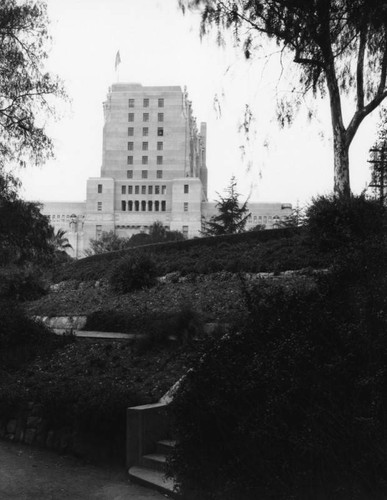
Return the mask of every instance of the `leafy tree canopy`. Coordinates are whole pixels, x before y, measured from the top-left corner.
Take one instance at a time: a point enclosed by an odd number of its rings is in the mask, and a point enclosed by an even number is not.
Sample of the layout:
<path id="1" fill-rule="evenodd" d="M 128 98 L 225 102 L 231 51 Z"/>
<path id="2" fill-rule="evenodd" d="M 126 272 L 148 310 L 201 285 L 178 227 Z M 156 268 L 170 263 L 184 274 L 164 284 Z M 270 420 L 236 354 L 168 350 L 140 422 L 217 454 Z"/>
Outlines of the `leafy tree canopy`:
<path id="1" fill-rule="evenodd" d="M 2 0 L 0 7 L 0 66 L 1 70 L 0 89 L 0 169 L 10 163 L 24 165 L 28 159 L 37 165 L 52 155 L 53 147 L 52 140 L 47 136 L 44 128 L 43 117 L 54 112 L 53 108 L 50 102 L 50 97 L 64 97 L 65 93 L 59 79 L 44 71 L 43 63 L 48 56 L 45 47 L 49 39 L 47 29 L 48 21 L 45 2 L 39 0 L 35 1 L 29 0 L 20 1 L 14 0 Z"/>
<path id="2" fill-rule="evenodd" d="M 11 263 L 20 264 L 27 262 L 34 262 L 50 259 L 53 255 L 53 249 L 51 242 L 53 235 L 53 228 L 50 226 L 48 217 L 43 215 L 40 211 L 41 207 L 39 203 L 24 201 L 18 198 L 13 199 L 9 199 L 0 196 L 0 262 L 4 265 Z"/>
<path id="3" fill-rule="evenodd" d="M 219 214 L 212 216 L 210 220 L 205 222 L 202 234 L 209 236 L 214 236 L 226 234 L 231 234 L 243 232 L 249 215 L 247 207 L 247 200 L 240 207 L 239 200 L 240 195 L 236 190 L 237 183 L 235 177 L 231 177 L 230 184 L 226 190 L 226 196 L 222 196 L 218 193 L 220 200 L 215 204 Z"/>
<path id="4" fill-rule="evenodd" d="M 334 187 L 336 193 L 346 195 L 350 194 L 349 167 L 349 147 L 361 123 L 387 96 L 386 80 L 387 70 L 387 0 L 179 0 L 180 6 L 200 9 L 202 16 L 201 33 L 206 33 L 211 26 L 216 28 L 219 40 L 223 41 L 223 32 L 231 29 L 237 43 L 242 45 L 246 58 L 250 58 L 260 46 L 256 38 L 263 35 L 277 42 L 283 52 L 290 54 L 299 68 L 299 86 L 294 88 L 292 94 L 301 97 L 309 91 L 329 95 L 333 135 L 334 163 Z M 347 125 L 343 124 L 342 97 L 350 93 L 354 96 L 355 106 Z M 282 119 L 286 118 L 291 108 L 285 103 L 281 103 L 280 114 Z"/>
<path id="5" fill-rule="evenodd" d="M 184 237 L 182 233 L 178 231 L 170 231 L 166 229 L 160 221 L 156 221 L 150 226 L 149 233 L 142 232 L 134 234 L 130 237 L 119 237 L 114 231 L 102 232 L 101 238 L 94 239 L 90 239 L 90 248 L 84 252 L 88 256 L 95 254 L 99 254 L 107 252 L 122 250 L 139 246 L 155 243 L 169 241 L 176 241 L 184 239 Z"/>

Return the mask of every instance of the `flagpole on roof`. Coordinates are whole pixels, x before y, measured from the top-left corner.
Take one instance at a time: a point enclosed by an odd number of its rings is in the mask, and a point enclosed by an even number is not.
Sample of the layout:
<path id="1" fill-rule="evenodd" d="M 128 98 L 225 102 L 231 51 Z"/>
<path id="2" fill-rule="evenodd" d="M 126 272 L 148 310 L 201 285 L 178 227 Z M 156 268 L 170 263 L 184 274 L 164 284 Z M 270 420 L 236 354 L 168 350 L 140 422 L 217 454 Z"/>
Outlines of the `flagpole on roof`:
<path id="1" fill-rule="evenodd" d="M 115 69 L 117 77 L 117 82 L 119 82 L 119 66 L 121 62 L 120 51 L 118 50 L 116 54 L 115 61 Z"/>

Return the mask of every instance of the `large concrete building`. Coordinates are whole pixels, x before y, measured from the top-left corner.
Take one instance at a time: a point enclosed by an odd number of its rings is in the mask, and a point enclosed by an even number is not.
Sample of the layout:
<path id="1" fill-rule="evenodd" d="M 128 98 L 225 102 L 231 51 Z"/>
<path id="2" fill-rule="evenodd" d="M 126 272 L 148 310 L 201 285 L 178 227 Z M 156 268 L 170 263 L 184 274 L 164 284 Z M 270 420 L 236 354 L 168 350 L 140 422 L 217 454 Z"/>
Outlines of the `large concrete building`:
<path id="1" fill-rule="evenodd" d="M 103 146 L 101 176 L 87 180 L 86 203 L 45 202 L 43 212 L 49 216 L 55 229 L 65 229 L 73 248 L 72 255 L 79 258 L 88 247 L 90 239 L 98 238 L 104 231 L 113 231 L 120 236 L 130 236 L 141 231 L 146 232 L 153 222 L 160 220 L 167 229 L 180 231 L 188 238 L 200 235 L 203 219 L 207 219 L 216 212 L 215 204 L 207 201 L 206 130 L 206 123 L 197 124 L 192 111 L 192 106 L 186 91 L 177 86 L 155 86 L 149 87 L 134 83 L 117 83 L 112 85 L 103 106 L 104 113 Z M 291 212 L 291 205 L 278 203 L 249 203 L 248 208 L 251 213 L 247 227 L 263 224 L 269 229 L 279 219 L 285 218 Z"/>

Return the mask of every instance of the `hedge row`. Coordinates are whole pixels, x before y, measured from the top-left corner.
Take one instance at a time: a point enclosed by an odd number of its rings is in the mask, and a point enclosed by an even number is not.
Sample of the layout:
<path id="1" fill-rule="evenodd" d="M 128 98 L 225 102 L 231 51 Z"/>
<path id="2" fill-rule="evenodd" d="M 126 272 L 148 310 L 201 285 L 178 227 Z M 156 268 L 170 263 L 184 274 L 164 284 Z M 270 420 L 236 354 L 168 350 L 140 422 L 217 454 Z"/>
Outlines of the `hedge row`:
<path id="1" fill-rule="evenodd" d="M 87 280 L 106 278 L 110 275 L 112 266 L 118 260 L 134 252 L 152 253 L 158 265 L 158 271 L 160 275 L 175 271 L 187 274 L 194 272 L 203 274 L 225 270 L 253 272 L 272 270 L 272 262 L 267 266 L 260 257 L 261 253 L 267 253 L 270 261 L 271 245 L 278 247 L 289 248 L 295 243 L 298 251 L 292 253 L 298 262 L 290 262 L 289 265 L 297 267 L 303 267 L 314 264 L 315 259 L 310 264 L 306 255 L 309 251 L 300 252 L 301 258 L 296 255 L 300 249 L 300 230 L 288 228 L 256 232 L 251 232 L 213 237 L 199 238 L 188 240 L 147 245 L 131 249 L 101 254 L 85 258 L 56 270 L 54 278 L 56 282 L 72 279 Z M 269 245 L 269 251 L 265 252 L 265 247 Z M 285 262 L 282 267 L 289 268 Z M 280 242 L 279 246 L 274 244 Z"/>

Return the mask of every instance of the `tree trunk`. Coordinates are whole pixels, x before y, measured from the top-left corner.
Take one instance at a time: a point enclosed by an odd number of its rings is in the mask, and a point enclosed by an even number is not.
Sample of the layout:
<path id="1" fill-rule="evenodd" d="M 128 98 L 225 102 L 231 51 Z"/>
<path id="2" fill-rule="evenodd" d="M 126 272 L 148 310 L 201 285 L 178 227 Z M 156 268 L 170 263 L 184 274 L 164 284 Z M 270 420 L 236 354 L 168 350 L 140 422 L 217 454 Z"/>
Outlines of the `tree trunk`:
<path id="1" fill-rule="evenodd" d="M 347 134 L 343 122 L 340 93 L 337 82 L 333 58 L 330 54 L 329 62 L 326 66 L 326 78 L 330 100 L 331 116 L 333 136 L 334 170 L 334 193 L 340 196 L 350 196 L 349 162 L 349 142 L 347 139 Z"/>
<path id="2" fill-rule="evenodd" d="M 349 147 L 347 143 L 345 131 L 341 129 L 341 127 L 337 125 L 333 125 L 333 137 L 334 159 L 334 193 L 340 196 L 349 196 L 351 191 L 350 190 L 349 165 Z"/>

